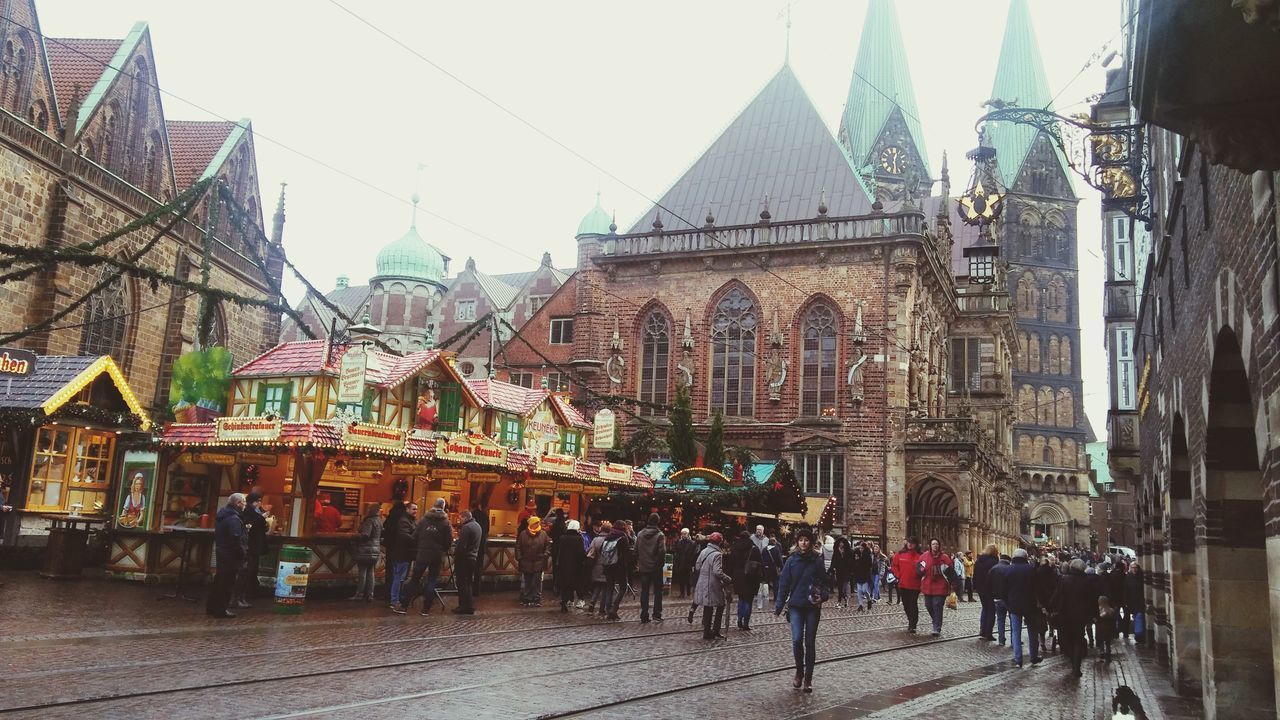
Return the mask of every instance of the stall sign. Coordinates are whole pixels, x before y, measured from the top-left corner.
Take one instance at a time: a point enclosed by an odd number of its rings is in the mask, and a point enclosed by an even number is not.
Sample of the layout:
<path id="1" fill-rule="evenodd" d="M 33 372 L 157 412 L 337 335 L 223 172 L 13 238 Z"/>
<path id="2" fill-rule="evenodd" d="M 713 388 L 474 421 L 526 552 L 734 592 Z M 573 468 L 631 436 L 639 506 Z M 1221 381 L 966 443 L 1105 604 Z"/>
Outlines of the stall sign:
<path id="1" fill-rule="evenodd" d="M 37 355 L 30 351 L 13 348 L 0 348 L 0 375 L 14 377 L 24 377 L 35 373 Z"/>
<path id="2" fill-rule="evenodd" d="M 122 528 L 145 529 L 150 525 L 149 508 L 149 501 L 154 491 L 154 482 L 156 474 L 157 452 L 130 450 L 125 453 L 122 463 L 119 505 L 116 515 L 116 526 Z"/>
<path id="3" fill-rule="evenodd" d="M 507 447 L 498 444 L 486 436 L 462 433 L 456 434 L 437 444 L 436 456 L 440 459 L 486 465 L 505 466 L 507 461 Z"/>
<path id="4" fill-rule="evenodd" d="M 548 453 L 536 456 L 535 465 L 536 471 L 546 473 L 573 476 L 576 472 L 577 457 L 570 455 Z"/>
<path id="5" fill-rule="evenodd" d="M 201 452 L 196 452 L 191 456 L 194 463 L 219 466 L 231 466 L 236 464 L 236 455 L 227 453 Z"/>
<path id="6" fill-rule="evenodd" d="M 582 493 L 587 496 L 603 496 L 609 494 L 609 489 L 607 486 L 599 485 L 592 485 L 588 484 L 583 487 Z"/>
<path id="7" fill-rule="evenodd" d="M 361 404 L 364 399 L 365 384 L 367 368 L 367 355 L 362 347 L 353 347 L 342 357 L 339 373 L 337 403 L 342 404 Z"/>
<path id="8" fill-rule="evenodd" d="M 268 453 L 241 452 L 236 454 L 236 461 L 241 464 L 254 465 L 262 467 L 275 467 L 278 463 L 278 456 L 274 454 Z"/>
<path id="9" fill-rule="evenodd" d="M 467 480 L 473 483 L 498 483 L 501 479 L 501 475 L 498 473 L 469 473 L 467 476 Z"/>
<path id="10" fill-rule="evenodd" d="M 615 448 L 616 428 L 616 414 L 608 408 L 603 408 L 595 414 L 593 421 L 593 436 L 592 447 L 596 449 L 611 449 Z"/>
<path id="11" fill-rule="evenodd" d="M 433 479 L 442 480 L 466 480 L 468 477 L 468 473 L 465 469 L 455 468 L 438 468 L 431 470 L 431 475 Z"/>
<path id="12" fill-rule="evenodd" d="M 406 433 L 403 429 L 371 423 L 360 422 L 343 425 L 342 445 L 392 451 L 403 451 L 406 441 Z"/>
<path id="13" fill-rule="evenodd" d="M 348 470 L 366 472 L 371 471 L 375 472 L 383 470 L 386 462 L 380 459 L 362 458 L 355 458 L 347 461 Z"/>
<path id="14" fill-rule="evenodd" d="M 609 482 L 631 482 L 633 474 L 633 466 L 629 465 L 604 462 L 599 464 L 599 477 L 603 480 Z"/>
<path id="15" fill-rule="evenodd" d="M 556 422 L 556 416 L 549 403 L 544 402 L 526 421 L 524 425 L 524 439 L 523 446 L 526 450 L 539 454 L 553 445 L 558 445 L 560 437 L 560 427 Z"/>
<path id="16" fill-rule="evenodd" d="M 425 475 L 428 471 L 426 464 L 412 463 L 406 463 L 392 462 L 391 467 L 391 473 L 394 475 Z"/>
<path id="17" fill-rule="evenodd" d="M 580 493 L 584 491 L 584 484 L 580 482 L 556 482 L 556 492 Z"/>
<path id="18" fill-rule="evenodd" d="M 532 478 L 526 482 L 526 486 L 529 490 L 534 491 L 552 492 L 556 490 L 557 483 L 554 479 L 536 478 Z"/>
<path id="19" fill-rule="evenodd" d="M 220 441 L 278 441 L 281 432 L 282 422 L 279 417 L 259 417 L 222 417 L 216 419 L 216 438 Z"/>

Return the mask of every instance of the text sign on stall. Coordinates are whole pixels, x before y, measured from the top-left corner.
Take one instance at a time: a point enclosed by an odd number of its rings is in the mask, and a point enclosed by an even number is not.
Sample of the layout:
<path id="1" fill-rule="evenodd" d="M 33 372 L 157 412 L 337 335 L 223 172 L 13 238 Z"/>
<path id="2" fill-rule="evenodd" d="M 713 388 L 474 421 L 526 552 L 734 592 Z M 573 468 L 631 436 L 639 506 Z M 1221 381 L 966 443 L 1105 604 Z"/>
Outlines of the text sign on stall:
<path id="1" fill-rule="evenodd" d="M 193 452 L 192 459 L 194 463 L 200 464 L 222 466 L 233 466 L 236 462 L 236 457 L 234 454 L 210 452 Z"/>
<path id="2" fill-rule="evenodd" d="M 221 441 L 275 441 L 279 439 L 282 424 L 279 417 L 222 417 L 216 419 L 216 438 Z"/>
<path id="3" fill-rule="evenodd" d="M 236 459 L 238 463 L 255 465 L 265 467 L 275 467 L 278 462 L 278 455 L 267 453 L 241 452 L 236 454 Z"/>
<path id="4" fill-rule="evenodd" d="M 584 486 L 582 493 L 587 496 L 603 496 L 609 494 L 609 489 L 607 486 L 597 485 L 591 485 L 589 484 Z"/>
<path id="5" fill-rule="evenodd" d="M 468 479 L 468 474 L 467 470 L 459 468 L 437 468 L 431 470 L 431 478 L 438 480 L 464 480 Z"/>
<path id="6" fill-rule="evenodd" d="M 556 490 L 557 483 L 554 479 L 532 478 L 526 482 L 526 486 L 529 490 L 534 491 L 552 492 Z"/>
<path id="7" fill-rule="evenodd" d="M 361 422 L 346 424 L 343 429 L 342 444 L 349 446 L 391 451 L 398 452 L 403 451 L 406 441 L 406 432 L 402 429 L 378 424 Z"/>
<path id="8" fill-rule="evenodd" d="M 632 483 L 633 467 L 630 465 L 602 462 L 599 466 L 599 477 L 606 482 L 627 483 Z"/>
<path id="9" fill-rule="evenodd" d="M 536 456 L 535 465 L 536 471 L 551 474 L 573 476 L 576 472 L 577 457 L 570 455 L 548 453 Z"/>
<path id="10" fill-rule="evenodd" d="M 347 461 L 347 466 L 349 470 L 356 472 L 379 472 L 383 470 L 385 466 L 384 460 L 373 458 L 354 458 Z"/>
<path id="11" fill-rule="evenodd" d="M 557 482 L 556 487 L 556 492 L 583 493 L 584 486 L 582 482 Z"/>
<path id="12" fill-rule="evenodd" d="M 414 463 L 408 463 L 392 462 L 391 467 L 391 473 L 394 475 L 425 475 L 428 470 L 426 464 Z"/>
<path id="13" fill-rule="evenodd" d="M 615 444 L 616 429 L 616 417 L 613 411 L 607 408 L 601 408 L 595 415 L 593 421 L 593 434 L 592 447 L 596 449 L 613 449 Z"/>
<path id="14" fill-rule="evenodd" d="M 485 465 L 505 466 L 507 461 L 507 447 L 498 444 L 485 436 L 460 433 L 438 442 L 436 453 L 437 458 L 451 461 Z"/>
<path id="15" fill-rule="evenodd" d="M 25 377 L 35 372 L 37 360 L 37 355 L 30 351 L 13 348 L 0 348 L 0 376 L 17 377 Z"/>
<path id="16" fill-rule="evenodd" d="M 483 484 L 497 483 L 501 481 L 501 475 L 498 473 L 489 473 L 471 472 L 465 478 L 472 483 L 485 483 Z M 445 479 L 437 477 L 437 479 Z"/>
<path id="17" fill-rule="evenodd" d="M 361 404 L 364 399 L 365 382 L 367 369 L 367 355 L 363 347 L 353 347 L 343 356 L 340 366 L 338 385 L 337 404 Z"/>

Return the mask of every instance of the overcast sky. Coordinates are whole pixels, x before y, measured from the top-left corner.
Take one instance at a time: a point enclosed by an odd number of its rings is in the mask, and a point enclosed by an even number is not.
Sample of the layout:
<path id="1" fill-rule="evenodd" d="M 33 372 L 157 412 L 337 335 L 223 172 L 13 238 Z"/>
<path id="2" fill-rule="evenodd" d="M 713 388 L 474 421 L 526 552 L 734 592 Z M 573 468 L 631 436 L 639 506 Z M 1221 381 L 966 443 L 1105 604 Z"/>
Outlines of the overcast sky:
<path id="1" fill-rule="evenodd" d="M 687 0 L 516 2 L 378 2 L 339 0 L 340 4 L 511 111 L 509 115 L 329 0 L 229 0 L 198 4 L 168 0 L 37 0 L 44 33 L 52 37 L 123 37 L 136 19 L 149 22 L 167 119 L 253 119 L 267 222 L 281 181 L 289 182 L 285 242 L 289 255 L 318 287 L 328 291 L 340 273 L 361 284 L 371 275 L 377 249 L 402 235 L 410 222 L 410 197 L 417 188 L 424 196 L 418 226 L 425 238 L 452 257 L 455 272 L 470 255 L 484 272 L 525 271 L 549 250 L 558 267 L 574 264 L 573 232 L 599 192 L 624 228 L 648 208 L 736 115 L 782 63 L 786 41 L 784 0 Z M 962 154 L 975 144 L 974 123 L 990 93 L 1008 2 L 897 0 L 932 169 L 947 149 L 956 187 L 968 178 Z M 1101 63 L 1080 70 L 1106 42 L 1119 49 L 1120 5 L 1114 0 L 1032 0 L 1031 9 L 1056 107 L 1062 113 L 1087 111 L 1086 97 L 1103 89 Z M 800 0 L 791 2 L 790 63 L 830 128 L 841 116 L 867 3 L 863 0 Z M 1079 215 L 1084 406 L 1097 432 L 1104 433 L 1107 402 L 1101 307 L 1102 271 L 1097 195 L 1077 181 L 1085 195 Z M 604 169 L 604 173 L 560 146 L 558 141 Z"/>

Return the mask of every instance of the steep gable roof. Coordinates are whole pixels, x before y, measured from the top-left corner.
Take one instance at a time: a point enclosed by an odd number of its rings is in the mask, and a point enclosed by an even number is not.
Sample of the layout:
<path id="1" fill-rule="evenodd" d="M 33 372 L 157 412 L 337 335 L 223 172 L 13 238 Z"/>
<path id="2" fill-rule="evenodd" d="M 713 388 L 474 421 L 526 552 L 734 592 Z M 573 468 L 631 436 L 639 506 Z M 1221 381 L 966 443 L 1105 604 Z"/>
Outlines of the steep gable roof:
<path id="1" fill-rule="evenodd" d="M 856 167 L 875 160 L 869 156 L 894 111 L 898 110 L 924 165 L 921 171 L 929 178 L 928 157 L 900 26 L 892 0 L 871 0 L 863 28 L 839 133 L 841 141 Z"/>
<path id="2" fill-rule="evenodd" d="M 654 219 L 660 215 L 669 230 L 684 226 L 672 213 L 699 225 L 709 208 L 719 226 L 758 223 L 764 197 L 769 196 L 768 207 L 774 222 L 815 218 L 821 192 L 825 188 L 830 216 L 858 215 L 869 211 L 871 200 L 845 155 L 789 66 L 784 65 L 708 148 L 663 195 L 657 206 L 644 213 L 631 227 L 630 233 L 649 232 Z"/>
<path id="3" fill-rule="evenodd" d="M 94 88 L 123 42 L 119 39 L 64 38 L 47 38 L 45 43 L 48 61 L 59 111 L 64 123 L 73 99 L 78 94 L 82 103 Z"/>
<path id="4" fill-rule="evenodd" d="M 202 177 L 231 134 L 237 127 L 237 123 L 226 121 L 184 121 L 170 120 L 165 123 L 170 143 L 175 183 L 180 190 L 188 188 Z"/>

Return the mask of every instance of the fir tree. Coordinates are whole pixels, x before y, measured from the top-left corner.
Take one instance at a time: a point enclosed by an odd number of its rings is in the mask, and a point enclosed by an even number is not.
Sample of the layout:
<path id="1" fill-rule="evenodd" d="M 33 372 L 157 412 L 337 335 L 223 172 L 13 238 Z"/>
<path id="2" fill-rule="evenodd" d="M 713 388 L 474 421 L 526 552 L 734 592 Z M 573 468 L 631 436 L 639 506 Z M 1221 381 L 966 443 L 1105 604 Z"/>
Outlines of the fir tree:
<path id="1" fill-rule="evenodd" d="M 713 417 L 704 452 L 704 467 L 723 473 L 726 460 L 724 441 L 724 421 L 723 414 L 717 410 Z"/>
<path id="2" fill-rule="evenodd" d="M 680 469 L 692 467 L 696 464 L 697 452 L 694 437 L 691 400 L 688 388 L 678 384 L 675 401 L 668 413 L 670 423 L 667 433 L 667 442 L 673 464 Z"/>

